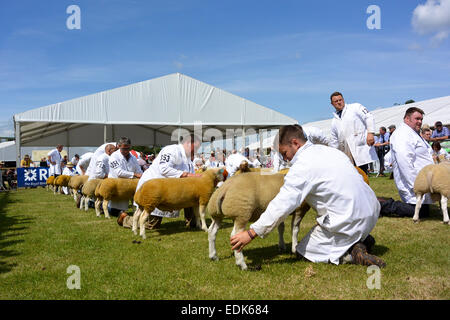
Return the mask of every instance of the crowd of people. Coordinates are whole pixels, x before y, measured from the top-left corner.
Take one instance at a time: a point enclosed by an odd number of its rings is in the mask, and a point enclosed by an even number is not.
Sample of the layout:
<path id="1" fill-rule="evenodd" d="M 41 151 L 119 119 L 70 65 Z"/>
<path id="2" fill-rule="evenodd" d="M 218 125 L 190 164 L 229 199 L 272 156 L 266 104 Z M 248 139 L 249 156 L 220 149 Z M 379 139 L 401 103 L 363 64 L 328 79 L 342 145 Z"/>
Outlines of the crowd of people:
<path id="1" fill-rule="evenodd" d="M 376 241 L 370 234 L 380 216 L 413 217 L 416 198 L 413 189 L 415 177 L 423 166 L 448 159 L 448 155 L 439 144 L 448 138 L 448 129 L 436 121 L 434 131 L 422 124 L 424 113 L 418 106 L 406 109 L 403 122 L 399 126 L 379 127 L 377 137 L 374 116 L 360 103 L 346 104 L 341 92 L 335 92 L 329 97 L 334 110 L 330 138 L 324 136 L 319 128 L 303 128 L 298 125 L 282 126 L 275 138 L 273 146 L 263 152 L 259 149 L 252 151 L 248 148 L 231 151 L 216 149 L 206 155 L 197 153 L 201 145 L 201 139 L 193 134 L 184 136 L 179 143 L 166 146 L 156 155 L 132 154 L 132 144 L 130 138 L 122 137 L 116 142 L 105 143 L 92 152 L 74 156 L 70 161 L 61 155 L 63 145 L 57 145 L 48 155 L 49 175 L 87 175 L 90 179 L 118 178 L 139 179 L 136 191 L 148 180 L 159 178 L 176 178 L 199 177 L 203 168 L 225 167 L 229 178 L 233 176 L 244 160 L 252 167 L 272 168 L 274 173 L 283 168 L 290 168 L 279 194 L 273 199 L 257 221 L 252 224 L 248 230 L 234 235 L 229 242 L 233 250 L 240 250 L 257 236 L 263 238 L 305 200 L 318 213 L 317 223 L 297 246 L 297 257 L 314 262 L 330 262 L 336 264 L 348 262 L 365 265 L 385 266 L 385 262 L 371 252 Z M 380 164 L 379 176 L 384 176 L 385 167 L 392 167 L 393 178 L 399 193 L 401 200 L 377 198 L 374 192 L 363 180 L 354 167 L 358 167 L 367 174 L 371 169 L 370 165 L 378 160 Z M 128 228 L 133 224 L 128 211 L 129 203 L 111 201 L 108 210 L 110 215 L 116 216 L 118 225 Z M 166 212 L 155 208 L 146 224 L 147 229 L 159 228 L 163 218 L 175 218 L 179 216 L 179 211 Z M 195 226 L 195 219 L 192 210 L 184 209 L 185 226 Z M 426 198 L 420 212 L 421 217 L 429 216 L 430 199 Z M 27 154 L 22 161 L 22 167 L 30 166 L 31 162 Z"/>

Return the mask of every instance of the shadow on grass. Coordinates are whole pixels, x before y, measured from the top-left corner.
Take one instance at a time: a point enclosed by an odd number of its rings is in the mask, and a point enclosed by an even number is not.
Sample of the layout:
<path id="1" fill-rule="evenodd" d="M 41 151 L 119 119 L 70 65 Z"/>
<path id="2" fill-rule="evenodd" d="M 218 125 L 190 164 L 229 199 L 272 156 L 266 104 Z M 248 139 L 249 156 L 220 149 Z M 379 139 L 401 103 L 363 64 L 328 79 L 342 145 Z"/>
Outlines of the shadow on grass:
<path id="1" fill-rule="evenodd" d="M 0 194 L 0 259 L 13 257 L 19 255 L 20 253 L 14 250 L 6 250 L 6 248 L 16 245 L 16 244 L 24 242 L 24 240 L 9 240 L 8 238 L 20 236 L 24 235 L 24 233 L 8 234 L 4 233 L 11 232 L 22 231 L 28 228 L 24 226 L 19 226 L 30 223 L 33 219 L 29 218 L 17 217 L 5 214 L 5 208 L 9 205 L 17 201 L 9 199 L 9 192 L 0 193 Z M 16 264 L 11 264 L 0 260 L 0 274 L 8 272 L 18 265 Z"/>
<path id="2" fill-rule="evenodd" d="M 147 235 L 157 235 L 159 236 L 168 235 L 185 232 L 199 232 L 206 233 L 202 230 L 197 228 L 186 228 L 184 221 L 176 220 L 178 221 L 169 221 L 169 219 L 163 219 L 160 228 L 153 230 L 146 229 Z M 234 224 L 230 222 L 222 222 L 220 229 L 228 228 L 233 226 Z M 206 220 L 207 227 L 211 224 L 211 221 Z M 166 220 L 167 222 L 163 221 Z"/>

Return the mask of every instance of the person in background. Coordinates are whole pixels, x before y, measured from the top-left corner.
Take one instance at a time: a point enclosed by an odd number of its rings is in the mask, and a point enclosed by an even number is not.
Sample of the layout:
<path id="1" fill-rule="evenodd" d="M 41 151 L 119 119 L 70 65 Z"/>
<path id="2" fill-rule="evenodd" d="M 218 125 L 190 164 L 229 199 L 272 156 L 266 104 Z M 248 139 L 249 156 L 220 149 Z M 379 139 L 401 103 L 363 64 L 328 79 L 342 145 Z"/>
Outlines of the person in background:
<path id="1" fill-rule="evenodd" d="M 379 160 L 380 166 L 379 172 L 377 176 L 377 177 L 380 176 L 384 177 L 384 166 L 385 168 L 384 159 L 385 155 L 389 150 L 389 133 L 385 132 L 387 131 L 385 127 L 380 127 L 379 130 L 379 136 L 376 143 L 374 145 L 376 149 Z"/>
<path id="2" fill-rule="evenodd" d="M 21 160 L 21 167 L 23 167 L 27 168 L 31 166 L 32 162 L 29 155 L 27 154 L 23 157 L 25 158 Z"/>
<path id="3" fill-rule="evenodd" d="M 334 116 L 331 126 L 331 137 L 329 145 L 342 151 L 349 157 L 354 165 L 359 167 L 368 175 L 369 163 L 375 162 L 378 159 L 375 150 L 373 146 L 375 142 L 374 136 L 375 130 L 375 122 L 372 114 L 362 105 L 358 103 L 346 104 L 342 95 L 340 92 L 334 92 L 330 97 L 331 103 L 335 109 Z"/>
<path id="4" fill-rule="evenodd" d="M 63 159 L 60 153 L 63 149 L 63 145 L 59 144 L 58 144 L 55 149 L 51 150 L 48 154 L 48 160 L 50 169 L 49 170 L 49 176 L 53 176 L 57 177 L 57 176 L 61 175 L 62 171 L 61 163 Z"/>
<path id="5" fill-rule="evenodd" d="M 80 159 L 80 158 L 79 154 L 75 154 L 73 158 L 72 156 L 71 163 L 72 163 L 74 167 L 76 167 Z"/>
<path id="6" fill-rule="evenodd" d="M 432 130 L 430 128 L 426 127 L 425 127 L 421 129 L 421 135 L 424 140 L 428 142 L 432 141 L 431 140 Z"/>
<path id="7" fill-rule="evenodd" d="M 436 164 L 450 159 L 448 152 L 444 149 L 441 146 L 440 142 L 436 141 L 432 143 L 433 155 L 433 159 Z"/>
<path id="8" fill-rule="evenodd" d="M 75 175 L 74 166 L 72 163 L 73 162 L 68 162 L 64 169 L 62 173 L 62 175 L 73 176 Z M 62 191 L 67 195 L 69 194 L 69 190 L 68 187 L 62 187 Z"/>
<path id="9" fill-rule="evenodd" d="M 444 127 L 441 121 L 437 121 L 435 124 L 435 129 L 432 134 L 430 140 L 431 141 L 436 141 L 440 142 L 449 139 L 450 131 L 447 127 Z"/>

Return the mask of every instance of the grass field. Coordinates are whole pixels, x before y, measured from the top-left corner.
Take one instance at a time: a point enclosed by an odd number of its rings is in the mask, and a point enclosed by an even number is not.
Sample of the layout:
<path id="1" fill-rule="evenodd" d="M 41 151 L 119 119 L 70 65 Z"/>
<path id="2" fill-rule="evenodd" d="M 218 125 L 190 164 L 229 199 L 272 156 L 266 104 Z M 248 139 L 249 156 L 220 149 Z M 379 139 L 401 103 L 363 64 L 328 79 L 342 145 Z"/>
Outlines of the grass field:
<path id="1" fill-rule="evenodd" d="M 279 253 L 277 247 L 277 233 L 273 232 L 268 238 L 254 240 L 244 251 L 247 263 L 253 271 L 240 271 L 236 265 L 229 246 L 229 237 L 232 227 L 232 220 L 225 220 L 218 234 L 217 247 L 220 260 L 216 262 L 209 261 L 207 234 L 202 231 L 185 230 L 183 219 L 165 219 L 159 231 L 147 231 L 148 238 L 139 244 L 132 241 L 140 239 L 132 234 L 131 230 L 119 227 L 114 219 L 97 218 L 93 209 L 85 212 L 76 208 L 73 198 L 37 188 L 0 193 L 0 299 L 177 299 L 181 300 L 226 299 L 282 299 L 286 300 L 315 299 L 449 299 L 449 251 L 450 245 L 449 226 L 441 224 L 442 218 L 437 205 L 432 207 L 431 217 L 414 225 L 412 219 L 381 217 L 372 233 L 376 240 L 375 253 L 387 261 L 387 267 L 381 270 L 380 289 L 369 289 L 366 282 L 371 275 L 365 266 L 317 264 L 296 260 L 289 252 Z M 371 186 L 378 196 L 398 198 L 394 182 L 386 178 L 370 178 Z M 67 272 L 68 266 L 77 265 L 81 273 L 81 289 L 68 290 L 67 281 L 72 274 Z M 315 223 L 315 213 L 311 210 L 302 222 L 300 236 L 304 236 Z M 285 238 L 289 244 L 290 233 L 286 231 Z"/>

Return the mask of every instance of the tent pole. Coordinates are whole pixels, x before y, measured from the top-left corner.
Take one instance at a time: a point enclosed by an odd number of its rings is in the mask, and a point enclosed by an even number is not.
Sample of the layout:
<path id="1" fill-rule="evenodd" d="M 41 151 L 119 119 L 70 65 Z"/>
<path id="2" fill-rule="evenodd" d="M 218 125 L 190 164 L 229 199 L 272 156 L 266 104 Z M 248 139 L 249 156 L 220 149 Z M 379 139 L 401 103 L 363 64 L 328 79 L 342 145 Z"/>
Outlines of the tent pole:
<path id="1" fill-rule="evenodd" d="M 242 147 L 243 151 L 242 149 L 244 156 L 245 154 L 245 149 L 246 145 L 245 141 L 246 137 L 245 132 L 245 128 L 243 125 L 242 130 Z"/>
<path id="2" fill-rule="evenodd" d="M 105 123 L 104 128 L 104 143 L 108 142 L 107 141 L 107 126 Z"/>
<path id="3" fill-rule="evenodd" d="M 21 159 L 21 139 L 20 122 L 16 122 L 14 119 L 15 129 L 15 137 L 16 155 L 16 166 L 17 168 L 20 167 Z"/>

